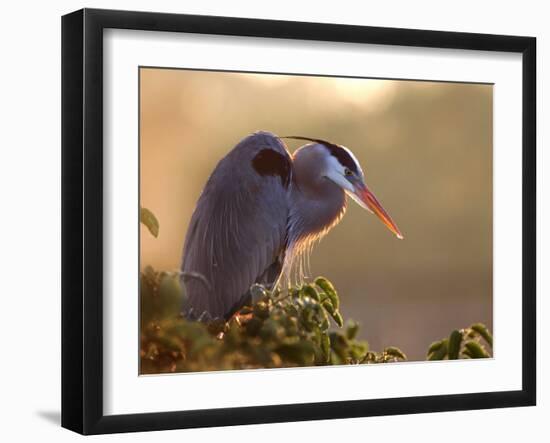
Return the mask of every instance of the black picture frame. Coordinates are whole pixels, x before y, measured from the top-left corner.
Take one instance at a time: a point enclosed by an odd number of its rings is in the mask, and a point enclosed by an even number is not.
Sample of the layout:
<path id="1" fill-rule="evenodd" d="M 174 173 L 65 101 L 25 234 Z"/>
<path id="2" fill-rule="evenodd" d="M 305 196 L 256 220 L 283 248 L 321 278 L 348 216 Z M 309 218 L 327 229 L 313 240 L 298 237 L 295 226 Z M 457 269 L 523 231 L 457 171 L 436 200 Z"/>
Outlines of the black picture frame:
<path id="1" fill-rule="evenodd" d="M 536 405 L 536 38 L 528 37 L 417 30 L 207 16 L 83 9 L 64 16 L 62 20 L 62 426 L 83 434 L 94 434 L 293 421 L 524 406 Z M 512 391 L 331 402 L 119 415 L 105 415 L 103 411 L 103 300 L 102 296 L 103 266 L 103 31 L 108 28 L 325 41 L 522 53 L 523 78 L 522 117 L 523 182 L 522 333 L 522 390 Z"/>

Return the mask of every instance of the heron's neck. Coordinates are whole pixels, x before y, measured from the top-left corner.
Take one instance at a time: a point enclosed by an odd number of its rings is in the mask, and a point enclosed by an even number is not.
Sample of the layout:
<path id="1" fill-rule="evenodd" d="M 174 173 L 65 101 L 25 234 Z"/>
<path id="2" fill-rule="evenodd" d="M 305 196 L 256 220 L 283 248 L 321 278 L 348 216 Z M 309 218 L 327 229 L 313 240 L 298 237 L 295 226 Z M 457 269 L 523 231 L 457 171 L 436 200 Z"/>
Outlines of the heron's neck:
<path id="1" fill-rule="evenodd" d="M 291 192 L 291 202 L 289 226 L 290 230 L 290 239 L 296 241 L 314 241 L 325 234 L 341 220 L 346 208 L 346 197 L 344 191 L 338 186 L 329 180 L 318 175 L 319 179 L 313 179 L 311 170 L 301 171 L 299 167 L 294 169 L 294 181 Z"/>

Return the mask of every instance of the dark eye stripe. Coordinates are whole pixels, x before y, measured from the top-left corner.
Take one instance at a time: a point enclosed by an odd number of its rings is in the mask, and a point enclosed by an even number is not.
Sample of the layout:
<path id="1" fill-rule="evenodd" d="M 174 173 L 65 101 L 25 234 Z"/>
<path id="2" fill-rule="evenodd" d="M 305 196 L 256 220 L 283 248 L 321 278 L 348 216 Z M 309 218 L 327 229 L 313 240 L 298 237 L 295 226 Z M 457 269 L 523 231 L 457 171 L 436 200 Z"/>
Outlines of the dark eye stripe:
<path id="1" fill-rule="evenodd" d="M 336 157 L 339 162 L 345 167 L 346 167 L 351 171 L 356 174 L 358 173 L 358 169 L 356 163 L 346 150 L 336 145 L 325 145 L 328 149 L 332 156 Z"/>
<path id="2" fill-rule="evenodd" d="M 324 145 L 328 150 L 332 156 L 333 156 L 338 160 L 341 165 L 350 169 L 353 173 L 357 174 L 359 173 L 357 165 L 354 160 L 346 150 L 340 146 L 324 140 L 300 136 L 286 136 L 280 138 L 286 138 L 302 140 L 310 141 Z"/>

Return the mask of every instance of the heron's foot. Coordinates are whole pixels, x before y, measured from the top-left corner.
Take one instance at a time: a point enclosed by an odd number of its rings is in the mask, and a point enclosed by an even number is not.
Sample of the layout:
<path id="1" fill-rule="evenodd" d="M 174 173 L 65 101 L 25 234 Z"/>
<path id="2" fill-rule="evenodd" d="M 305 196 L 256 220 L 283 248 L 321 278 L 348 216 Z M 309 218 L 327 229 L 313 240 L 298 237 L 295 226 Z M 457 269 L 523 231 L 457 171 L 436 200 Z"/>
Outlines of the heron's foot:
<path id="1" fill-rule="evenodd" d="M 201 322 L 206 323 L 219 319 L 219 317 L 213 317 L 209 312 L 205 310 L 200 313 L 193 308 L 190 308 L 186 311 L 182 312 L 182 316 L 187 319 L 193 321 Z"/>
<path id="2" fill-rule="evenodd" d="M 252 285 L 248 293 L 248 297 L 247 304 L 250 305 L 254 305 L 259 301 L 267 297 L 268 293 L 265 287 L 262 285 L 256 283 L 256 284 Z"/>

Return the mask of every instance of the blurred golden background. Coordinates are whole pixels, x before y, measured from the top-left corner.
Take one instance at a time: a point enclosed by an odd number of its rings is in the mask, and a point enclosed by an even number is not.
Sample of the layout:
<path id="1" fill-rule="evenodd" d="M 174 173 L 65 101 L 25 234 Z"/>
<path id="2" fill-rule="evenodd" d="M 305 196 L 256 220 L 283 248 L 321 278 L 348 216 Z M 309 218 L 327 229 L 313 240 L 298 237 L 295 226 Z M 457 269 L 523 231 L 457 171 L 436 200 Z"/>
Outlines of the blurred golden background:
<path id="1" fill-rule="evenodd" d="M 337 78 L 140 68 L 140 103 L 141 205 L 153 211 L 160 223 L 160 235 L 155 240 L 142 225 L 140 258 L 141 266 L 151 265 L 160 270 L 179 270 L 186 229 L 202 187 L 218 162 L 241 138 L 257 130 L 267 130 L 279 135 L 300 135 L 325 139 L 351 148 L 363 167 L 367 183 L 399 226 L 406 238 L 398 241 L 377 218 L 350 201 L 344 219 L 314 248 L 311 260 L 311 276 L 324 275 L 333 282 L 341 295 L 343 318 L 353 318 L 361 324 L 361 334 L 376 351 L 388 345 L 399 346 L 411 360 L 422 360 L 431 341 L 445 337 L 452 329 L 465 327 L 480 320 L 492 330 L 492 109 L 493 89 L 491 85 L 411 81 Z M 291 153 L 301 144 L 297 141 L 286 141 Z"/>

